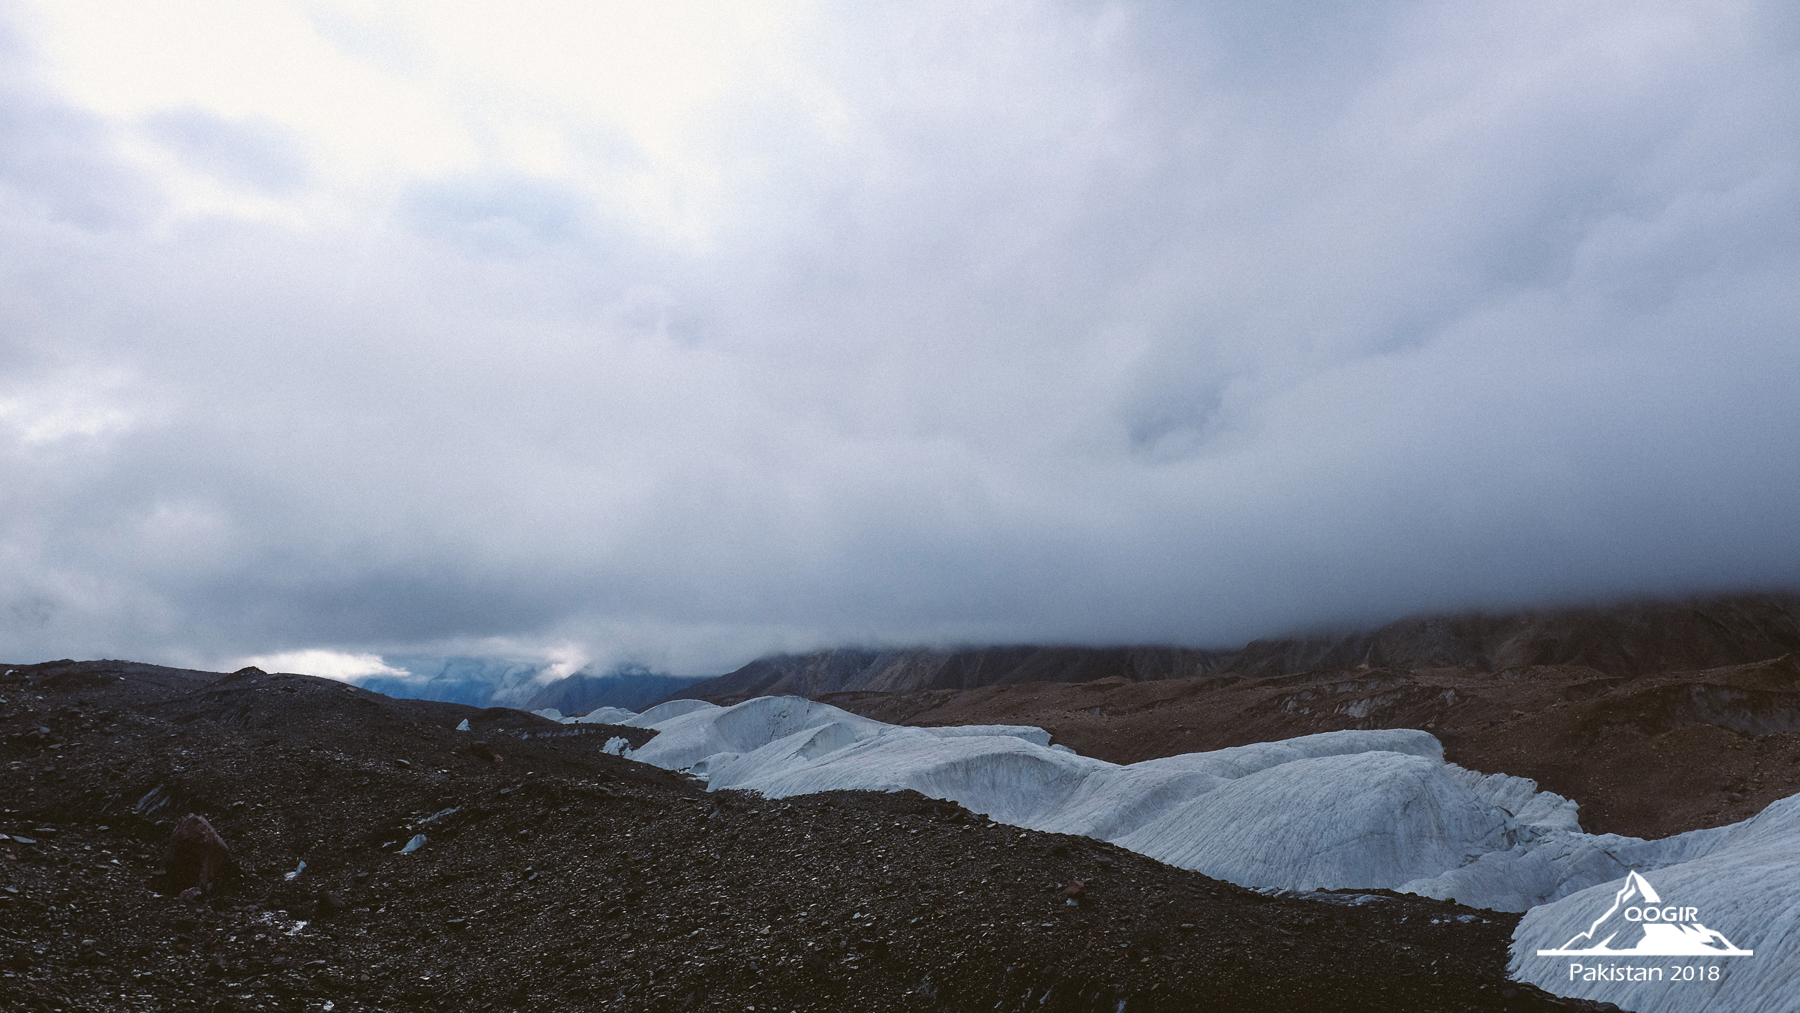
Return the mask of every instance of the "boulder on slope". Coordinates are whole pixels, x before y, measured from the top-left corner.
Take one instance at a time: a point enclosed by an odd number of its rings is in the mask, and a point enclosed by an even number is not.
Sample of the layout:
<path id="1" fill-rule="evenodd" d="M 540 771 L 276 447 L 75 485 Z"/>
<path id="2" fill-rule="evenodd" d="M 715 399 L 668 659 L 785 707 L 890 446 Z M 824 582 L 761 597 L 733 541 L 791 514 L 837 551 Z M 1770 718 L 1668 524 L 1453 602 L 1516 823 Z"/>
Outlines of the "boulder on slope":
<path id="1" fill-rule="evenodd" d="M 192 888 L 204 892 L 211 890 L 232 866 L 230 850 L 222 838 L 205 818 L 195 813 L 188 813 L 177 822 L 171 833 L 164 855 L 166 872 L 165 887 L 168 892 L 180 894 Z"/>

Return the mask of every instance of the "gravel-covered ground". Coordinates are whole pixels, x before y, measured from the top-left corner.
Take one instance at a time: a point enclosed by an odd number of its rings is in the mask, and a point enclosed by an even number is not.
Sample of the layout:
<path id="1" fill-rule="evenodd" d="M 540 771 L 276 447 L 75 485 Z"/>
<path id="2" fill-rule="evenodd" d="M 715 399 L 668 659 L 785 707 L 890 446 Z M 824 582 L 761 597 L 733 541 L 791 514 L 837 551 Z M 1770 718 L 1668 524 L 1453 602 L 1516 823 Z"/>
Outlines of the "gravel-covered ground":
<path id="1" fill-rule="evenodd" d="M 0 998 L 5 1010 L 1109 1010 L 1590 1010 L 1503 978 L 1506 942 L 1516 917 L 1390 894 L 1266 897 L 1087 839 L 1022 831 L 915 794 L 831 793 L 776 802 L 736 793 L 708 794 L 698 782 L 605 753 L 605 742 L 623 729 L 562 727 L 521 712 L 387 698 L 321 679 L 247 671 L 224 677 L 112 661 L 0 667 Z M 189 811 L 206 817 L 231 848 L 236 868 L 208 893 L 183 901 L 161 871 L 172 825 Z"/>

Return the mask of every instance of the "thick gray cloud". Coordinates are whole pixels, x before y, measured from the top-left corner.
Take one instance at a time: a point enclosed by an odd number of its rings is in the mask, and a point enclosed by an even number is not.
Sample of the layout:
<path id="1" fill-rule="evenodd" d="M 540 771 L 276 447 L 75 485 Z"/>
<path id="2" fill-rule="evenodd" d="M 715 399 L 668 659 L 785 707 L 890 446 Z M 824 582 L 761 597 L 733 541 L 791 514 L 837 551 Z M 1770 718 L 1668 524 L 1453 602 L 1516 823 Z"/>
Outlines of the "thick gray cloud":
<path id="1" fill-rule="evenodd" d="M 1380 620 L 1415 610 L 1800 583 L 1800 411 L 1800 109 L 1800 30 L 1781 4 L 1391 4 L 1347 15 L 1309 5 L 896 7 L 805 25 L 788 52 L 806 84 L 748 90 L 709 107 L 683 141 L 709 170 L 664 216 L 697 229 L 646 227 L 628 182 L 655 159 L 601 126 L 568 125 L 582 170 L 538 173 L 514 164 L 409 175 L 334 204 L 355 213 L 181 213 L 166 178 L 121 152 L 150 144 L 225 185 L 302 210 L 328 186 L 304 139 L 262 120 L 177 108 L 128 122 L 85 112 L 26 70 L 4 80 L 0 109 L 0 653 L 14 660 L 109 655 L 204 664 L 275 651 L 569 654 L 720 672 L 761 652 L 850 640 L 1228 643 L 1297 627 Z"/>

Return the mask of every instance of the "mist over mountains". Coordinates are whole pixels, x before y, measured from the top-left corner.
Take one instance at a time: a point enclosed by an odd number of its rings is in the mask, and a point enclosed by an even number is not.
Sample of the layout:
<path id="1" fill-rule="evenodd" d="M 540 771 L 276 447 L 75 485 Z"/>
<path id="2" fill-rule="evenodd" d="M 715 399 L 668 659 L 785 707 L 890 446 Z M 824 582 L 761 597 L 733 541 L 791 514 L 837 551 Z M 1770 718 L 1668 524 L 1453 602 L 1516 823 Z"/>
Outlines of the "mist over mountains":
<path id="1" fill-rule="evenodd" d="M 1578 802 L 1585 832 L 1706 841 L 1781 804 L 1768 852 L 1790 876 L 1800 820 L 1800 523 L 1800 5 L 1790 0 L 1323 4 L 919 0 L 891 5 L 284 0 L 166 4 L 0 0 L 0 657 L 0 842 L 0 1007 L 22 983 L 33 1009 L 172 1007 L 368 1010 L 1026 1010 L 1511 1010 L 1545 999 L 1500 977 L 1500 927 L 1389 897 L 1323 912 L 1105 854 L 1112 837 L 1057 842 L 931 793 L 952 749 L 988 750 L 976 770 L 1103 770 L 1326 735 L 1369 743 L 1436 740 L 1447 763 Z M 1335 843 L 1282 832 L 1289 817 L 1353 829 L 1442 812 L 1480 825 L 1444 836 L 1450 868 L 1544 830 L 1511 805 L 1471 809 L 1435 757 L 1415 754 L 1384 777 L 1281 775 L 1287 798 L 1216 784 L 1186 800 L 1269 818 L 1213 821 L 1249 859 L 1332 857 Z M 169 818 L 209 818 L 243 858 L 244 893 L 191 906 L 146 892 Z M 649 737 L 690 772 L 759 792 L 838 750 L 883 750 L 852 782 L 804 773 L 807 802 L 733 796 L 623 756 Z M 1800 874 L 1774 888 L 1656 882 L 1671 895 L 1766 902 L 1792 945 L 1719 928 L 1747 949 L 1800 954 Z M 1759 958 L 1764 1006 L 1722 1001 L 1737 1013 L 1788 1013 L 1789 964 Z M 1685 987 L 1600 998 L 1645 1013 L 1703 1007 Z M 886 794 L 897 757 L 918 747 L 914 798 Z M 770 714 L 840 711 L 790 743 Z M 958 727 L 1037 728 L 990 750 Z M 993 780 L 997 810 L 1035 791 L 1011 774 Z"/>
<path id="2" fill-rule="evenodd" d="M 660 3 L 641 22 L 601 5 L 326 4 L 261 0 L 221 47 L 212 7 L 19 1 L 0 7 L 0 593 L 0 647 L 15 657 L 126 657 L 193 668 L 288 651 L 541 657 L 558 650 L 716 675 L 763 655 L 837 645 L 1222 644 L 1328 624 L 1360 629 L 1421 612 L 1784 586 L 1800 576 L 1800 423 L 1800 286 L 1800 24 L 1786 3 L 1598 5 L 1263 4 L 775 6 L 699 18 Z"/>
<path id="3" fill-rule="evenodd" d="M 1122 646 L 1034 645 L 844 647 L 762 657 L 721 676 L 674 676 L 631 663 L 558 677 L 551 663 L 474 657 L 394 656 L 384 660 L 409 675 L 372 674 L 348 680 L 366 689 L 397 697 L 579 714 L 600 706 L 642 710 L 665 699 L 740 698 L 761 695 L 819 696 L 830 693 L 959 690 L 1033 682 L 1074 684 L 1109 679 L 1149 682 L 1225 672 L 1259 678 L 1323 670 L 1456 668 L 1495 673 L 1532 666 L 1581 666 L 1614 678 L 1752 663 L 1800 650 L 1800 593 L 1748 593 L 1676 600 L 1651 600 L 1494 614 L 1466 613 L 1407 617 L 1370 630 L 1255 640 L 1236 649 L 1207 649 L 1160 645 Z"/>
<path id="4" fill-rule="evenodd" d="M 521 703 L 535 690 L 538 678 L 548 670 L 548 664 L 475 657 L 436 658 L 403 656 L 387 660 L 390 666 L 405 670 L 406 675 L 381 674 L 351 678 L 348 682 L 389 696 L 482 706 L 505 700 Z"/>
<path id="5" fill-rule="evenodd" d="M 675 676 L 653 672 L 639 665 L 621 665 L 603 674 L 580 672 L 542 687 L 527 702 L 526 709 L 554 708 L 568 714 L 582 713 L 602 707 L 614 707 L 640 711 L 706 680 L 704 676 Z"/>
<path id="6" fill-rule="evenodd" d="M 387 660 L 391 666 L 403 669 L 408 675 L 368 675 L 347 680 L 363 688 L 393 697 L 430 700 L 479 706 L 506 706 L 529 710 L 552 707 L 567 713 L 582 713 L 597 707 L 620 707 L 638 711 L 705 679 L 701 676 L 685 677 L 655 673 L 640 665 L 625 663 L 601 672 L 579 671 L 565 677 L 556 677 L 549 662 L 525 662 L 475 657 L 396 657 Z"/>

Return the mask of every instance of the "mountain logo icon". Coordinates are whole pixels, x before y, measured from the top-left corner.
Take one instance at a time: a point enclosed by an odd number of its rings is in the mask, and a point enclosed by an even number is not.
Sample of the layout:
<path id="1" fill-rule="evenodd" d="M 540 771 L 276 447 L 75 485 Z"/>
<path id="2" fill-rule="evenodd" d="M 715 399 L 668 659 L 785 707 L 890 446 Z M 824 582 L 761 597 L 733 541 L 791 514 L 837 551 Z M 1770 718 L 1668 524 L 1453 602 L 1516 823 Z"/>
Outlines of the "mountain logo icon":
<path id="1" fill-rule="evenodd" d="M 1645 956 L 1752 956 L 1755 951 L 1740 949 L 1717 930 L 1709 929 L 1698 921 L 1698 908 L 1665 903 L 1645 877 L 1631 870 L 1607 911 L 1560 948 L 1537 950 L 1538 956 L 1571 956 L 1605 954 Z"/>

